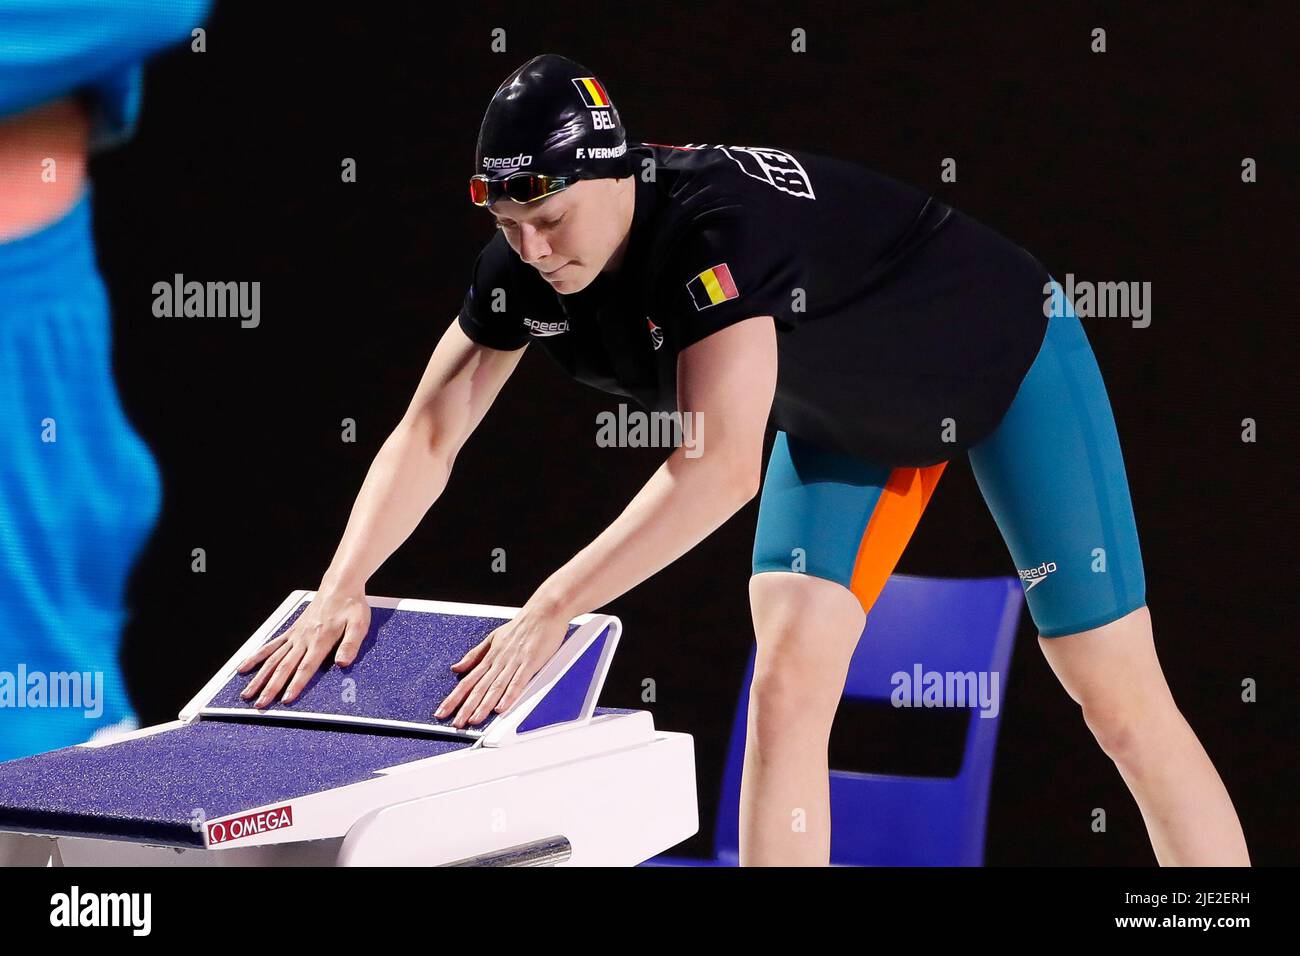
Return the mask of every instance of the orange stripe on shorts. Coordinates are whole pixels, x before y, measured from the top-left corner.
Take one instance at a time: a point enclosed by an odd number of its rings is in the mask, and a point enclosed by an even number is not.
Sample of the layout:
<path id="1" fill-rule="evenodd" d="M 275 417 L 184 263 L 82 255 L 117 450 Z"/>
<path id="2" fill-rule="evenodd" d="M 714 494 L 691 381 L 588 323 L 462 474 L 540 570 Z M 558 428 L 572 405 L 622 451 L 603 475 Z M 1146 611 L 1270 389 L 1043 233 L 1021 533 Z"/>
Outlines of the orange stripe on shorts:
<path id="1" fill-rule="evenodd" d="M 920 468 L 897 468 L 893 470 L 872 513 L 858 550 L 851 579 L 850 588 L 868 613 L 897 564 L 917 525 L 947 463 L 943 462 Z"/>

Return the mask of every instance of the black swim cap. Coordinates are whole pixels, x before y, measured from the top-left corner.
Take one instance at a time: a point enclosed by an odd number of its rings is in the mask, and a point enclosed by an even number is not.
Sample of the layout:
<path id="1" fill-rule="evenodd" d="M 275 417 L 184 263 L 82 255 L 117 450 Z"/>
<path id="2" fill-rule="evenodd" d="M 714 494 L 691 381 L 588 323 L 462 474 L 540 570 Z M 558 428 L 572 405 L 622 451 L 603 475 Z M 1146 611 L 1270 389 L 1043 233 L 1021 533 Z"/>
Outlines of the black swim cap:
<path id="1" fill-rule="evenodd" d="M 475 173 L 496 180 L 522 171 L 577 178 L 621 178 L 632 174 L 626 134 L 616 109 L 602 83 L 585 67 L 563 56 L 545 53 L 530 60 L 505 79 L 491 99 L 480 127 L 475 155 Z"/>

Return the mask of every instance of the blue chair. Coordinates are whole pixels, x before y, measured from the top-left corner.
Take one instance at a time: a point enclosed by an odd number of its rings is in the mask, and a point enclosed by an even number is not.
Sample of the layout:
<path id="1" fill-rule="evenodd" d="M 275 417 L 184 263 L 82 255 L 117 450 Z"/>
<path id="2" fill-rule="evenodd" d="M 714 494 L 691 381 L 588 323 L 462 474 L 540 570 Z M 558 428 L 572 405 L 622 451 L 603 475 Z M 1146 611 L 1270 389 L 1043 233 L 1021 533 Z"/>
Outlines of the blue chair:
<path id="1" fill-rule="evenodd" d="M 888 703 L 894 690 L 890 675 L 900 671 L 910 673 L 918 662 L 925 671 L 999 673 L 998 716 L 982 717 L 971 709 L 959 773 L 950 778 L 830 771 L 832 834 L 830 859 L 833 865 L 918 866 L 982 866 L 992 768 L 1009 664 L 1024 597 L 1018 578 L 938 579 L 896 574 L 891 576 L 870 614 L 848 671 L 845 697 Z M 643 863 L 650 866 L 738 866 L 738 813 L 750 687 L 755 656 L 752 649 L 732 729 L 719 806 L 712 859 L 660 856 Z"/>

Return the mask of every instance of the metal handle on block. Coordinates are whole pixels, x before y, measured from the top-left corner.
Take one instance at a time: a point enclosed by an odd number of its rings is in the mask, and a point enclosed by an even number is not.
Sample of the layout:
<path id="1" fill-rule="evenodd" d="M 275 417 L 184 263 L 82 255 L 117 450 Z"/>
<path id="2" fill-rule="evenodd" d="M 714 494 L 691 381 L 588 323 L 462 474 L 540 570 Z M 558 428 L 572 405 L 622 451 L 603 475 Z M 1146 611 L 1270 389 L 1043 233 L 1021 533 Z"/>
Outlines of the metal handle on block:
<path id="1" fill-rule="evenodd" d="M 442 865 L 452 867 L 486 866 L 509 867 L 538 866 L 552 866 L 569 860 L 572 855 L 572 848 L 568 839 L 559 835 L 527 843 L 484 853 Z"/>

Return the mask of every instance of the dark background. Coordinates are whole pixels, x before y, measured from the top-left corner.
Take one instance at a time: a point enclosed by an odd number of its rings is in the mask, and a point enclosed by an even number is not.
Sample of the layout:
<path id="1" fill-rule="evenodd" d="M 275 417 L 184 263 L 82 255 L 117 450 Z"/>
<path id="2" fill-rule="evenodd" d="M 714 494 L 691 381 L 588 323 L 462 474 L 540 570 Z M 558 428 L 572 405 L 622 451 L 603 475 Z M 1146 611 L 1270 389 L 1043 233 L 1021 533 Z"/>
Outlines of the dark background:
<path id="1" fill-rule="evenodd" d="M 134 575 L 124 659 L 142 721 L 168 720 L 289 591 L 320 582 L 372 457 L 405 408 L 430 352 L 457 310 L 490 222 L 465 200 L 478 122 L 492 92 L 515 67 L 541 51 L 568 54 L 602 78 L 634 139 L 767 145 L 841 155 L 933 192 L 1034 252 L 1057 278 L 1152 282 L 1152 322 L 1145 330 L 1117 318 L 1084 319 L 1114 405 L 1142 541 L 1157 647 L 1174 694 L 1232 793 L 1257 864 L 1297 861 L 1295 525 L 1292 330 L 1296 317 L 1295 62 L 1290 6 L 1242 3 L 1219 8 L 912 4 L 581 4 L 413 5 L 302 12 L 218 0 L 203 56 L 179 48 L 150 65 L 141 128 L 128 146 L 95 158 L 97 237 L 115 312 L 115 371 L 128 412 L 164 471 L 164 515 Z M 447 491 L 408 542 L 371 579 L 369 594 L 515 605 L 613 519 L 665 456 L 661 449 L 597 449 L 594 416 L 618 401 L 573 382 L 533 349 L 461 455 Z M 695 735 L 702 831 L 679 850 L 708 853 L 725 746 L 752 633 L 746 600 L 757 499 L 679 562 L 603 609 L 621 616 L 626 633 L 601 702 L 637 707 L 644 678 L 657 681 L 656 724 Z M 988 831 L 988 864 L 1153 864 L 1138 807 L 1047 666 L 1026 613 L 1008 681 Z M 963 457 L 950 466 L 899 571 L 956 577 L 1015 573 Z M 155 319 L 151 286 L 179 272 L 198 281 L 261 281 L 262 326 L 243 330 L 236 319 Z M 850 735 L 896 763 L 911 748 L 946 747 L 951 735 L 916 726 L 846 727 L 842 711 L 833 751 Z M 1089 832 L 1091 808 L 1107 808 L 1109 832 Z M 340 183 L 342 158 L 358 160 L 359 183 Z M 940 161 L 957 159 L 959 183 L 940 183 Z M 1106 28 L 1108 53 L 1090 53 L 1092 28 Z M 808 53 L 789 52 L 793 28 L 807 29 Z M 491 573 L 490 552 L 506 548 L 509 573 Z M 1242 418 L 1258 420 L 1258 443 L 1240 441 Z M 1257 159 L 1259 182 L 1241 183 L 1241 160 Z M 191 573 L 192 548 L 207 549 L 207 573 Z M 491 29 L 506 30 L 508 53 L 490 52 Z M 358 442 L 340 442 L 341 419 L 358 422 Z M 1258 703 L 1240 701 L 1245 678 L 1258 680 Z"/>

